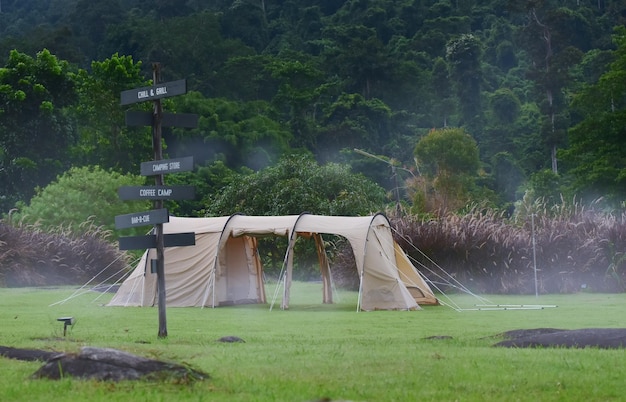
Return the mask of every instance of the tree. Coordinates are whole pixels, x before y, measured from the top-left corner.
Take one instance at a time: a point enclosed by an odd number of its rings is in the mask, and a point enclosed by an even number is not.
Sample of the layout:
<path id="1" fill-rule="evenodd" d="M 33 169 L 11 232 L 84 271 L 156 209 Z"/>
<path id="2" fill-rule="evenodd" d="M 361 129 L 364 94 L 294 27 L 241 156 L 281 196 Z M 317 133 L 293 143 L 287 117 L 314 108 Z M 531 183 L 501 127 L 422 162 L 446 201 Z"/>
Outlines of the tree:
<path id="1" fill-rule="evenodd" d="M 247 84 L 245 78 L 235 72 L 231 75 L 225 64 L 229 59 L 253 55 L 255 50 L 236 39 L 224 37 L 222 20 L 218 14 L 206 11 L 199 12 L 183 16 L 160 18 L 153 13 L 139 13 L 135 11 L 127 14 L 125 19 L 107 29 L 107 35 L 103 44 L 99 45 L 102 49 L 101 54 L 109 55 L 115 52 L 132 56 L 136 61 L 140 61 L 147 65 L 157 61 L 163 66 L 162 75 L 164 82 L 186 78 L 188 88 L 201 92 L 206 96 L 219 97 L 225 93 L 230 96 L 238 88 Z M 230 92 L 230 85 L 237 86 Z M 167 0 L 170 5 L 175 5 L 173 1 Z M 179 8 L 183 8 L 183 4 L 178 4 Z"/>
<path id="2" fill-rule="evenodd" d="M 76 99 L 73 76 L 67 63 L 59 60 L 46 49 L 38 53 L 35 58 L 14 50 L 10 54 L 6 64 L 0 71 L 0 195 L 0 209 L 5 211 L 14 206 L 16 201 L 29 199 L 34 193 L 36 187 L 47 185 L 57 174 L 69 167 L 68 150 L 75 139 L 75 135 L 67 115 L 67 109 Z"/>
<path id="3" fill-rule="evenodd" d="M 456 104 L 452 98 L 452 90 L 450 82 L 449 71 L 448 66 L 443 58 L 439 57 L 434 60 L 432 69 L 431 84 L 433 94 L 435 94 L 434 101 L 433 110 L 436 117 L 434 124 L 437 127 L 447 127 L 449 124 L 450 116 L 454 113 Z"/>
<path id="4" fill-rule="evenodd" d="M 526 190 L 523 199 L 528 200 L 539 200 L 549 206 L 561 205 L 566 198 L 568 200 L 572 198 L 564 194 L 564 188 L 562 184 L 563 181 L 560 175 L 555 173 L 549 169 L 546 169 L 533 173 L 530 177 L 526 186 Z"/>
<path id="5" fill-rule="evenodd" d="M 514 157 L 508 152 L 500 152 L 491 157 L 490 164 L 493 171 L 492 175 L 494 184 L 493 185 L 495 191 L 500 197 L 501 202 L 510 205 L 519 198 L 520 186 L 524 183 L 525 177 L 523 171 Z"/>
<path id="6" fill-rule="evenodd" d="M 420 194 L 419 197 L 425 197 L 424 202 L 432 205 L 427 209 L 438 210 L 443 212 L 457 209 L 463 206 L 469 201 L 471 192 L 474 191 L 475 181 L 480 163 L 476 141 L 462 128 L 433 129 L 429 134 L 420 139 L 415 148 L 414 153 L 421 172 L 431 182 L 426 184 L 427 194 Z"/>
<path id="7" fill-rule="evenodd" d="M 374 86 L 380 82 L 385 80 L 388 73 L 391 60 L 387 58 L 385 46 L 377 36 L 376 30 L 362 25 L 341 25 L 327 28 L 323 34 L 328 44 L 324 49 L 324 64 L 331 68 L 330 73 L 339 75 L 344 84 L 347 91 L 359 93 L 366 99 L 371 99 L 374 95 Z"/>
<path id="8" fill-rule="evenodd" d="M 117 191 L 120 186 L 129 185 L 143 185 L 146 178 L 134 175 L 124 175 L 95 166 L 77 168 L 72 168 L 60 176 L 53 182 L 38 191 L 28 204 L 22 202 L 18 204 L 18 211 L 11 216 L 13 221 L 35 224 L 44 229 L 66 228 L 75 234 L 81 234 L 91 229 L 91 224 L 104 230 L 111 230 L 114 238 L 119 233 L 114 231 L 114 216 L 121 214 L 126 214 L 149 209 L 151 205 L 146 201 L 134 201 L 130 202 L 120 200 Z M 145 233 L 145 228 L 127 230 L 123 233 L 131 233 L 136 234 Z"/>
<path id="9" fill-rule="evenodd" d="M 149 84 L 141 75 L 141 62 L 134 63 L 132 56 L 121 56 L 116 53 L 109 58 L 101 62 L 94 61 L 91 66 L 91 72 L 80 70 L 76 81 L 79 101 L 73 109 L 79 132 L 79 140 L 73 150 L 74 159 L 81 165 L 97 165 L 118 170 L 122 172 L 137 172 L 142 161 L 149 160 L 152 155 L 152 135 L 149 128 L 127 127 L 125 123 L 125 108 L 120 105 L 120 92 Z"/>
<path id="10" fill-rule="evenodd" d="M 261 52 L 269 41 L 268 23 L 266 9 L 264 0 L 234 0 L 231 5 L 224 13 L 222 17 L 222 31 L 225 36 L 231 38 L 237 38 L 241 40 L 246 44 Z"/>
<path id="11" fill-rule="evenodd" d="M 570 70 L 582 59 L 582 53 L 580 49 L 588 47 L 587 40 L 591 35 L 587 21 L 580 15 L 564 7 L 559 8 L 552 6 L 550 2 L 529 0 L 515 5 L 517 11 L 524 11 L 527 16 L 527 23 L 519 32 L 518 41 L 526 51 L 532 62 L 528 72 L 529 78 L 534 81 L 537 94 L 537 103 L 542 111 L 543 119 L 541 130 L 542 138 L 550 153 L 551 168 L 554 173 L 558 174 L 557 150 L 564 145 L 569 118 L 566 108 L 567 101 L 566 96 L 568 87 L 571 83 L 571 77 Z M 583 34 L 584 40 L 579 37 L 579 33 L 586 30 L 588 34 Z"/>
<path id="12" fill-rule="evenodd" d="M 289 123 L 289 128 L 294 135 L 294 147 L 302 147 L 309 149 L 315 149 L 317 142 L 317 121 L 321 116 L 317 115 L 317 105 L 321 98 L 329 92 L 332 84 L 323 82 L 323 73 L 313 62 L 303 57 L 304 60 L 275 60 L 265 68 L 271 73 L 271 77 L 279 83 L 278 89 L 272 101 L 277 108 Z"/>
<path id="13" fill-rule="evenodd" d="M 391 142 L 393 133 L 390 133 L 389 126 L 392 115 L 391 108 L 379 99 L 365 99 L 362 95 L 343 93 L 335 101 L 324 108 L 324 118 L 322 122 L 324 127 L 321 131 L 316 149 L 318 157 L 325 160 L 335 158 L 335 153 L 343 149 L 361 148 L 365 146 L 375 152 L 379 152 L 385 144 Z"/>
<path id="14" fill-rule="evenodd" d="M 568 131 L 569 148 L 560 152 L 567 169 L 567 174 L 573 177 L 573 188 L 583 198 L 594 198 L 603 197 L 613 204 L 618 204 L 626 200 L 626 100 L 624 96 L 626 92 L 626 28 L 618 28 L 614 37 L 617 48 L 614 53 L 615 60 L 597 82 L 584 88 L 580 93 L 575 96 L 572 105 L 576 111 L 583 116 L 582 120 Z"/>
<path id="15" fill-rule="evenodd" d="M 183 132 L 174 130 L 174 137 L 165 139 L 177 143 L 167 151 L 170 156 L 182 156 L 193 155 L 197 164 L 202 165 L 221 159 L 227 167 L 234 169 L 244 166 L 257 170 L 274 163 L 288 149 L 292 135 L 282 124 L 274 119 L 275 112 L 269 103 L 264 101 L 240 102 L 216 98 L 208 99 L 194 91 L 175 100 L 176 109 L 180 112 L 198 113 L 200 116 L 198 129 Z"/>
<path id="16" fill-rule="evenodd" d="M 481 87 L 482 77 L 481 64 L 482 46 L 478 37 L 472 34 L 463 34 L 458 38 L 450 41 L 446 46 L 446 56 L 450 69 L 450 77 L 454 83 L 460 107 L 461 119 L 461 124 L 468 125 L 473 128 L 478 128 L 478 121 L 482 118 L 481 97 Z"/>
<path id="17" fill-rule="evenodd" d="M 365 215 L 381 210 L 385 202 L 385 190 L 361 175 L 351 173 L 347 165 L 332 163 L 321 166 L 308 154 L 295 154 L 281 158 L 277 164 L 252 174 L 234 176 L 234 180 L 219 193 L 215 195 L 207 206 L 207 212 L 212 215 L 228 215 L 239 212 L 250 215 L 278 215 L 299 214 L 303 212 L 326 215 L 345 215 L 352 216 Z"/>
<path id="18" fill-rule="evenodd" d="M 495 91 L 490 98 L 490 105 L 496 121 L 501 124 L 511 124 L 518 118 L 521 106 L 521 104 L 514 92 L 507 88 L 502 88 Z"/>
<path id="19" fill-rule="evenodd" d="M 521 107 L 521 103 L 513 91 L 507 88 L 501 88 L 489 95 L 489 108 L 486 114 L 487 118 L 481 137 L 481 156 L 483 160 L 489 160 L 495 155 L 502 152 L 509 153 L 508 157 L 515 155 L 518 151 L 514 141 L 519 137 L 519 133 L 517 129 L 516 122 L 520 116 Z"/>
<path id="20" fill-rule="evenodd" d="M 94 3 L 89 0 L 78 0 L 68 19 L 72 22 L 73 40 L 78 43 L 81 48 L 88 52 L 84 60 L 95 60 L 102 55 L 102 47 L 105 42 L 107 31 L 124 19 L 124 14 L 119 0 L 112 0 Z"/>
<path id="21" fill-rule="evenodd" d="M 209 164 L 197 166 L 192 172 L 187 172 L 170 175 L 166 178 L 167 185 L 194 185 L 196 197 L 192 200 L 172 201 L 166 201 L 165 206 L 172 215 L 177 216 L 201 216 L 205 215 L 207 206 L 211 205 L 213 197 L 221 192 L 223 188 L 229 185 L 237 175 L 242 173 L 251 174 L 251 170 L 244 168 L 239 169 L 239 173 L 227 167 L 221 159 Z"/>

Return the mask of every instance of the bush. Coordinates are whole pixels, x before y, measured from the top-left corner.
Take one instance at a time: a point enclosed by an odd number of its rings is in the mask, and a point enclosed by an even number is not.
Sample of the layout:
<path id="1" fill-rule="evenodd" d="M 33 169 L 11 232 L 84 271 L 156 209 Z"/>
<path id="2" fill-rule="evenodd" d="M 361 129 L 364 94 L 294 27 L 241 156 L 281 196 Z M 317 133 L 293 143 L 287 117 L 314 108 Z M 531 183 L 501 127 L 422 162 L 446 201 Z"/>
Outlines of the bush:
<path id="1" fill-rule="evenodd" d="M 114 219 L 116 215 L 142 211 L 150 208 L 150 203 L 143 201 L 121 201 L 118 196 L 117 191 L 119 187 L 127 185 L 139 185 L 144 184 L 144 177 L 129 175 L 124 175 L 95 166 L 89 167 L 72 168 L 43 189 L 38 190 L 36 195 L 31 199 L 29 205 L 20 204 L 18 210 L 11 215 L 10 222 L 37 225 L 38 230 L 48 230 L 55 231 L 62 227 L 76 234 L 86 233 L 90 229 L 91 225 L 84 226 L 84 222 L 89 221 L 93 225 L 104 230 L 114 230 Z M 145 228 L 127 230 L 123 233 L 133 234 L 145 233 Z M 111 236 L 114 240 L 118 234 L 111 231 Z"/>
<path id="2" fill-rule="evenodd" d="M 352 216 L 365 215 L 383 210 L 386 198 L 384 189 L 361 175 L 352 173 L 347 165 L 330 163 L 320 167 L 310 155 L 291 155 L 280 160 L 276 165 L 248 175 L 239 175 L 214 198 L 207 207 L 207 213 L 211 215 L 229 215 L 235 213 L 242 213 L 250 215 L 280 215 L 299 214 L 303 212 L 325 215 L 343 215 Z"/>

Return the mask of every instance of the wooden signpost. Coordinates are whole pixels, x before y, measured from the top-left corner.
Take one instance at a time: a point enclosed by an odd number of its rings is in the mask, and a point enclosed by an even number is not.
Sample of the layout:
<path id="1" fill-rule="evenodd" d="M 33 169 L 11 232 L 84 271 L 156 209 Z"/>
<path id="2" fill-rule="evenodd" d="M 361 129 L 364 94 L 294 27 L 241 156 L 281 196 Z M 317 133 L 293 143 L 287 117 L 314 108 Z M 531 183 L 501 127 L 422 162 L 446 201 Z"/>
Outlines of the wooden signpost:
<path id="1" fill-rule="evenodd" d="M 195 245 L 195 233 L 163 234 L 163 223 L 169 222 L 169 214 L 163 206 L 164 200 L 175 200 L 194 199 L 196 189 L 192 186 L 164 186 L 164 174 L 188 171 L 193 170 L 193 157 L 188 157 L 163 160 L 162 143 L 162 126 L 173 127 L 193 128 L 197 126 L 198 116 L 194 114 L 167 114 L 162 111 L 161 99 L 187 93 L 186 80 L 161 83 L 160 63 L 153 63 L 153 86 L 121 91 L 120 104 L 125 105 L 148 101 L 153 101 L 153 112 L 128 111 L 126 115 L 126 123 L 130 126 L 151 126 L 154 155 L 154 161 L 141 163 L 141 175 L 146 176 L 154 176 L 155 186 L 126 186 L 118 188 L 118 194 L 122 200 L 154 200 L 154 210 L 131 214 L 116 216 L 116 229 L 154 225 L 154 234 L 143 236 L 129 236 L 119 238 L 119 248 L 123 250 L 156 248 L 157 259 L 150 262 L 157 275 L 158 306 L 159 312 L 159 337 L 167 337 L 165 276 L 164 271 L 164 247 L 184 246 Z"/>

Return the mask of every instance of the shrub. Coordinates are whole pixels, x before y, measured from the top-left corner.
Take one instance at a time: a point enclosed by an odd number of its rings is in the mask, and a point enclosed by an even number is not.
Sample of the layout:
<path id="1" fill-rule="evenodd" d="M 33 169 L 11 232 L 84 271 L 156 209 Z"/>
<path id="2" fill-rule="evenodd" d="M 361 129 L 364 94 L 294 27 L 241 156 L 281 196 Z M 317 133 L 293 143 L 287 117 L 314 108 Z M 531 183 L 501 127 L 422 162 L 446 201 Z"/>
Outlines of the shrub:
<path id="1" fill-rule="evenodd" d="M 303 212 L 331 215 L 346 215 L 353 216 L 364 215 L 381 210 L 385 203 L 385 190 L 361 175 L 352 173 L 347 165 L 332 163 L 321 166 L 309 155 L 292 155 L 281 159 L 276 165 L 248 175 L 239 175 L 215 197 L 207 208 L 208 213 L 214 215 L 229 215 L 237 212 L 252 215 L 278 215 L 299 214 Z"/>
<path id="2" fill-rule="evenodd" d="M 36 195 L 31 199 L 29 205 L 20 204 L 18 210 L 11 215 L 10 221 L 14 223 L 36 224 L 39 230 L 49 230 L 54 231 L 63 228 L 77 234 L 84 233 L 89 230 L 91 225 L 84 226 L 84 222 L 89 221 L 96 226 L 108 230 L 114 230 L 114 217 L 119 214 L 125 214 L 150 209 L 149 203 L 144 201 L 120 201 L 116 190 L 123 185 L 139 185 L 144 183 L 144 178 L 139 176 L 121 174 L 95 166 L 89 167 L 72 168 L 43 189 L 38 190 Z M 117 232 L 111 232 L 111 238 L 116 239 Z M 124 231 L 135 234 L 137 229 Z M 139 232 L 146 232 L 145 228 L 140 228 Z"/>

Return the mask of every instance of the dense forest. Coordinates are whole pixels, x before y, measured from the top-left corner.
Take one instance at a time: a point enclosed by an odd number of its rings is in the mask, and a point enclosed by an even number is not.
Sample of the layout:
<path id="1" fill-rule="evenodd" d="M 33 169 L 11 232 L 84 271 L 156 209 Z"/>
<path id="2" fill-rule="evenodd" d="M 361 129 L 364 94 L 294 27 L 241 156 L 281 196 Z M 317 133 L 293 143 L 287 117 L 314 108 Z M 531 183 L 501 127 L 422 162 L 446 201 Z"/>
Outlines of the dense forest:
<path id="1" fill-rule="evenodd" d="M 626 200 L 626 29 L 626 4 L 621 0 L 216 0 L 206 1 L 146 0 L 4 0 L 0 2 L 0 52 L 4 61 L 0 73 L 0 208 L 4 214 L 73 166 L 98 166 L 124 174 L 138 174 L 140 162 L 152 159 L 150 129 L 125 126 L 124 111 L 151 107 L 144 104 L 119 106 L 120 91 L 150 84 L 153 62 L 161 63 L 163 81 L 187 79 L 188 94 L 164 101 L 165 111 L 195 113 L 200 116 L 198 129 L 170 129 L 164 133 L 168 157 L 193 155 L 199 169 L 181 179 L 198 184 L 200 198 L 196 204 L 179 206 L 178 213 L 195 214 L 205 210 L 213 194 L 225 185 L 230 172 L 254 172 L 276 164 L 285 154 L 310 152 L 318 163 L 338 162 L 386 187 L 391 202 L 396 198 L 419 213 L 438 208 L 434 200 L 480 201 L 501 207 L 511 206 L 526 194 L 557 199 L 563 196 L 587 200 L 602 198 L 612 207 Z"/>

